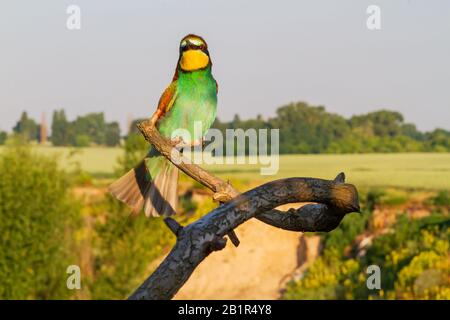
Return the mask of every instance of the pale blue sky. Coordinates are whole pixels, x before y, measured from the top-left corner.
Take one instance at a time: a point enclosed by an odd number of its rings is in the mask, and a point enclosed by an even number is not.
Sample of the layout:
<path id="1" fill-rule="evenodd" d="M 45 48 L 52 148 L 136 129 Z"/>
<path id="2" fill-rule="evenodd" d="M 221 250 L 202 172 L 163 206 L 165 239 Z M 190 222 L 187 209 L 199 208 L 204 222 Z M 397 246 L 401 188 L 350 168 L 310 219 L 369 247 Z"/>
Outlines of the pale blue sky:
<path id="1" fill-rule="evenodd" d="M 328 110 L 348 116 L 383 108 L 397 110 L 403 113 L 407 121 L 416 123 L 420 129 L 429 130 L 437 127 L 450 128 L 450 0 L 379 0 L 249 1 L 213 0 L 179 1 L 43 0 L 38 1 L 2 0 L 0 10 L 0 129 L 10 131 L 24 109 L 38 120 L 44 110 L 49 123 L 53 109 L 65 108 L 70 119 L 88 112 L 104 111 L 108 120 L 118 120 L 124 129 L 128 114 L 138 117 L 150 116 L 154 110 L 160 94 L 170 82 L 178 56 L 179 41 L 186 33 L 197 33 L 207 39 L 214 65 L 213 72 L 219 84 L 218 118 L 229 120 L 237 112 L 243 118 L 254 117 L 259 113 L 266 117 L 274 115 L 276 108 L 292 101 L 304 101 L 325 106 Z M 369 31 L 366 27 L 366 9 L 371 3 L 381 6 L 382 31 Z M 66 9 L 71 3 L 81 6 L 81 31 L 66 30 Z"/>

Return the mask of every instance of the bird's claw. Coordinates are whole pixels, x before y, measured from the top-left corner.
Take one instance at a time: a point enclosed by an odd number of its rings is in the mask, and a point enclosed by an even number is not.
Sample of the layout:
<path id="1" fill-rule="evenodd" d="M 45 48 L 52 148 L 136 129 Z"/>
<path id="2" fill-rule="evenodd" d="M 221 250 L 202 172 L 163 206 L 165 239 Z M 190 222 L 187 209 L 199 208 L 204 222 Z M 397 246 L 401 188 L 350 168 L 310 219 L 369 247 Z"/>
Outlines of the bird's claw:
<path id="1" fill-rule="evenodd" d="M 184 141 L 184 139 L 180 136 L 176 136 L 170 140 L 171 145 L 174 147 L 181 148 L 189 147 L 204 146 L 205 141 L 203 139 L 199 139 L 192 141 L 188 143 Z"/>
<path id="2" fill-rule="evenodd" d="M 174 147 L 179 145 L 182 140 L 182 138 L 178 136 L 175 137 L 170 140 L 171 145 Z"/>
<path id="3" fill-rule="evenodd" d="M 196 146 L 204 146 L 205 142 L 202 138 L 200 139 L 198 139 L 191 142 L 191 146 L 195 147 Z"/>

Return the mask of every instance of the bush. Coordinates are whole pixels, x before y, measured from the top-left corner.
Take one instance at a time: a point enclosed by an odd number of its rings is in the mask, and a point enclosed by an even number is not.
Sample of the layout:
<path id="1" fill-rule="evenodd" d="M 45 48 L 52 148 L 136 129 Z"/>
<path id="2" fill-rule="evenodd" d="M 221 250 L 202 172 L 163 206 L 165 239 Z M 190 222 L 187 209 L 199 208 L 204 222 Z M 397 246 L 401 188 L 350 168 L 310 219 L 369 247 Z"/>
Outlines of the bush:
<path id="1" fill-rule="evenodd" d="M 438 192 L 438 194 L 434 197 L 432 198 L 432 202 L 434 205 L 441 206 L 450 206 L 450 192 L 447 190 L 442 190 Z"/>
<path id="2" fill-rule="evenodd" d="M 332 231 L 324 235 L 324 249 L 332 248 L 338 252 L 339 254 L 343 254 L 346 247 L 350 246 L 354 240 L 356 236 L 363 232 L 366 228 L 368 222 L 371 215 L 370 213 L 366 213 L 362 214 L 354 212 L 349 214 L 344 218 L 339 227 Z"/>
<path id="3" fill-rule="evenodd" d="M 367 193 L 365 203 L 366 201 L 366 209 L 369 211 L 373 211 L 377 205 L 379 205 L 381 201 L 381 198 L 385 195 L 385 191 L 378 189 L 372 189 Z"/>
<path id="4" fill-rule="evenodd" d="M 94 270 L 94 282 L 90 284 L 91 298 L 96 299 L 123 299 L 132 293 L 157 265 L 152 262 L 169 248 L 175 238 L 164 224 L 163 218 L 155 218 L 149 219 L 141 214 L 137 217 L 127 217 L 131 211 L 109 195 L 104 201 L 97 206 L 96 210 L 105 216 L 96 223 L 94 245 L 97 253 L 95 257 Z"/>
<path id="5" fill-rule="evenodd" d="M 118 162 L 119 166 L 116 173 L 120 175 L 135 167 L 145 156 L 150 148 L 149 143 L 145 140 L 141 134 L 131 133 L 125 140 L 124 149 L 125 153 L 123 157 L 120 158 Z"/>
<path id="6" fill-rule="evenodd" d="M 7 133 L 3 131 L 0 131 L 0 145 L 3 145 L 5 142 L 7 138 Z"/>
<path id="7" fill-rule="evenodd" d="M 91 142 L 91 138 L 87 135 L 83 135 L 85 134 L 81 135 L 77 135 L 75 139 L 75 146 L 80 147 L 86 147 L 90 146 Z"/>
<path id="8" fill-rule="evenodd" d="M 353 230 L 344 221 L 339 228 L 326 236 L 324 246 L 323 254 L 313 262 L 299 280 L 289 283 L 283 296 L 284 299 L 450 299 L 450 281 L 448 277 L 449 263 L 448 259 L 450 230 L 450 219 L 445 215 L 431 215 L 431 216 L 416 220 L 410 220 L 405 216 L 401 216 L 393 227 L 392 232 L 376 237 L 363 255 L 344 255 L 345 245 L 353 240 L 357 231 L 361 232 L 361 222 L 354 218 L 348 220 L 348 224 L 355 223 Z M 366 270 L 369 265 L 377 265 L 381 267 L 381 290 L 369 290 L 365 284 L 367 277 Z"/>
<path id="9" fill-rule="evenodd" d="M 174 243 L 175 238 L 164 224 L 162 217 L 149 219 L 141 213 L 136 217 L 130 217 L 131 210 L 115 198 L 107 195 L 105 199 L 91 207 L 91 216 L 98 216 L 97 222 L 94 227 L 95 235 L 94 245 L 96 253 L 94 267 L 94 278 L 89 285 L 91 297 L 95 299 L 123 299 L 132 293 L 157 265 L 151 263 L 166 251 Z M 121 175 L 138 164 L 144 157 L 150 146 L 140 134 L 130 134 L 124 143 L 125 155 L 120 159 L 116 174 Z"/>
<path id="10" fill-rule="evenodd" d="M 0 261 L 0 299 L 46 299 L 65 298 L 69 297 L 71 292 L 66 287 L 67 276 L 66 271 L 67 266 L 74 263 L 74 257 L 71 251 L 70 231 L 77 226 L 79 209 L 78 205 L 72 201 L 68 191 L 68 180 L 66 174 L 59 169 L 55 161 L 40 155 L 31 152 L 28 147 L 7 147 L 0 157 L 0 232 L 1 236 Z"/>

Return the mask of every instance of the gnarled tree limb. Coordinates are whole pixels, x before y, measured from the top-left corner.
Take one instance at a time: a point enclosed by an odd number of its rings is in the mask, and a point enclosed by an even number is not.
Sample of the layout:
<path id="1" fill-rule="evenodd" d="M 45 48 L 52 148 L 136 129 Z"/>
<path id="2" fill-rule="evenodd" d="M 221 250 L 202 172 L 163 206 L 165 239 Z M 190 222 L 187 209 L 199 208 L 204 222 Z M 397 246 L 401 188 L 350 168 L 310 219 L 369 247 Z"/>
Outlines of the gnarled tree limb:
<path id="1" fill-rule="evenodd" d="M 359 206 L 357 190 L 353 185 L 344 183 L 345 175 L 339 174 L 334 181 L 311 178 L 291 178 L 272 181 L 241 194 L 230 185 L 201 168 L 186 161 L 181 161 L 183 156 L 169 142 L 162 138 L 156 128 L 151 125 L 148 120 L 137 125 L 144 136 L 156 149 L 181 170 L 191 177 L 209 188 L 223 201 L 228 201 L 198 220 L 186 226 L 182 227 L 172 219 L 165 221 L 177 237 L 177 242 L 169 254 L 150 277 L 131 295 L 129 299 L 171 299 L 187 280 L 201 261 L 214 251 L 223 249 L 226 243 L 224 236 L 249 219 L 254 217 L 270 225 L 287 230 L 296 231 L 330 231 L 337 227 L 342 219 L 348 212 L 359 211 Z M 316 202 L 312 204 L 308 204 L 296 210 L 292 209 L 287 212 L 283 212 L 273 209 L 280 205 L 295 202 Z"/>
<path id="2" fill-rule="evenodd" d="M 202 184 L 216 193 L 221 193 L 228 197 L 228 199 L 224 198 L 221 200 L 229 200 L 240 194 L 229 184 L 200 167 L 194 164 L 193 164 L 176 149 L 172 145 L 169 141 L 162 137 L 155 126 L 154 127 L 148 119 L 137 124 L 138 128 L 146 140 L 151 144 L 164 156 L 186 174 L 195 180 Z"/>

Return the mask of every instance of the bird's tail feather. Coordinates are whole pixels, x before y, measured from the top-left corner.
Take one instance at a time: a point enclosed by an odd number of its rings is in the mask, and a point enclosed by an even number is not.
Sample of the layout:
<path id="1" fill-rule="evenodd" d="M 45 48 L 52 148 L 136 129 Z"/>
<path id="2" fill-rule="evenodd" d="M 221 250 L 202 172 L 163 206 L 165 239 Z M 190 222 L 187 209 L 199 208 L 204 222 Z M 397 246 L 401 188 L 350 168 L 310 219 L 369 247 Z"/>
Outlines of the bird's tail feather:
<path id="1" fill-rule="evenodd" d="M 110 185 L 109 190 L 112 195 L 132 208 L 132 215 L 137 215 L 144 207 L 144 212 L 147 217 L 154 216 L 169 216 L 175 214 L 177 202 L 178 169 L 167 161 L 162 161 L 160 168 L 155 177 L 149 177 L 145 162 L 143 160 L 138 166 L 132 169 L 120 178 Z"/>

